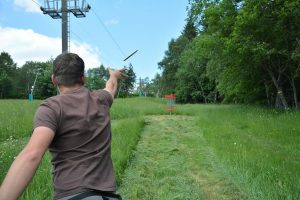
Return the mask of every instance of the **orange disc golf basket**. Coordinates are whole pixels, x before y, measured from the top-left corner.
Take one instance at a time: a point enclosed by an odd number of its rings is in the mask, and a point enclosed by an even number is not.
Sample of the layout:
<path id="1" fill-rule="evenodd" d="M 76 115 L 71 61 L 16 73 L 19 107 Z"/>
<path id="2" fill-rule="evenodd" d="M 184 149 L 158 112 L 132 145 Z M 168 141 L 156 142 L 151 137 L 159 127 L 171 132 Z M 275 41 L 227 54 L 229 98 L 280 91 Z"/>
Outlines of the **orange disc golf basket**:
<path id="1" fill-rule="evenodd" d="M 173 113 L 171 112 L 174 112 L 176 108 L 175 106 L 175 102 L 176 96 L 175 94 L 168 94 L 170 95 L 165 95 L 165 98 L 167 102 L 167 105 L 165 106 L 165 110 L 171 114 Z"/>

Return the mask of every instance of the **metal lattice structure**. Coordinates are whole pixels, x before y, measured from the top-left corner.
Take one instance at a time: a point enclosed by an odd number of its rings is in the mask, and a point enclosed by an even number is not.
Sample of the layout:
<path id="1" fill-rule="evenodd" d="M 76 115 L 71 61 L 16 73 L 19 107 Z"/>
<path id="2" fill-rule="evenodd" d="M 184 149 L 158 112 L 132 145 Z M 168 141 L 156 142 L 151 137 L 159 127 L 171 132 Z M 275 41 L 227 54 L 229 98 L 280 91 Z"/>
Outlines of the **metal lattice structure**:
<path id="1" fill-rule="evenodd" d="M 62 14 L 61 4 L 61 0 L 44 0 L 44 7 L 39 8 L 43 11 L 43 14 L 47 14 L 54 19 L 57 19 L 62 18 L 61 12 Z"/>
<path id="2" fill-rule="evenodd" d="M 62 21 L 62 52 L 68 52 L 69 50 L 69 45 L 70 41 L 69 34 L 69 16 L 68 18 L 69 13 L 72 13 L 75 17 L 79 18 L 86 17 L 86 13 L 91 9 L 91 6 L 84 0 L 44 0 L 44 7 L 41 6 L 40 9 L 42 10 L 43 14 L 47 14 L 54 19 L 61 19 Z"/>
<path id="3" fill-rule="evenodd" d="M 80 17 L 86 17 L 86 12 L 88 12 L 91 8 L 89 4 L 87 4 L 85 0 L 82 0 L 81 2 L 78 0 L 69 0 L 68 3 L 69 3 L 68 8 L 69 11 L 73 13 L 73 15 L 79 18 Z"/>
<path id="4" fill-rule="evenodd" d="M 54 19 L 58 19 L 62 18 L 63 9 L 62 6 L 64 0 L 44 0 L 44 7 L 40 7 L 43 12 L 43 14 L 47 14 Z M 73 13 L 74 16 L 78 18 L 82 17 L 86 17 L 86 12 L 90 12 L 89 11 L 91 8 L 92 7 L 88 4 L 87 4 L 85 0 L 67 0 L 67 6 L 68 4 L 67 11 Z"/>

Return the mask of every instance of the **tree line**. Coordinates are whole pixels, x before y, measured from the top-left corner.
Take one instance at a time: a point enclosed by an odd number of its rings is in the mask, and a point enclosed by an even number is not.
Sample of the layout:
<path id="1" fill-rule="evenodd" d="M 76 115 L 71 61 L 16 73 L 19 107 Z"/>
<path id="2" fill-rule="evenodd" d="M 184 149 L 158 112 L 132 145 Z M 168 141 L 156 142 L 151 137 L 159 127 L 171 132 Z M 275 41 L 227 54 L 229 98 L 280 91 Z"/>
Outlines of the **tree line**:
<path id="1" fill-rule="evenodd" d="M 180 36 L 170 41 L 164 57 L 158 64 L 162 71 L 162 75 L 157 75 L 153 81 L 162 94 L 175 93 L 179 102 L 186 103 L 215 103 L 219 102 L 253 104 L 261 104 L 284 109 L 299 108 L 300 72 L 300 1 L 296 0 L 189 0 L 189 5 L 187 11 L 188 15 L 185 26 Z"/>
<path id="2" fill-rule="evenodd" d="M 27 61 L 22 67 L 17 67 L 17 64 L 13 60 L 9 53 L 3 51 L 0 55 L 0 99 L 23 99 L 27 98 L 33 89 L 33 99 L 45 99 L 49 97 L 57 94 L 57 89 L 52 85 L 51 78 L 53 66 L 53 59 L 45 62 Z M 105 65 L 100 65 L 99 67 L 88 69 L 85 74 L 85 86 L 90 89 L 103 89 L 107 80 L 109 76 L 108 72 L 104 66 Z M 118 90 L 117 97 L 126 97 L 132 95 L 134 89 L 135 79 L 136 76 L 133 70 L 132 64 L 127 67 L 128 70 L 125 73 L 129 76 L 121 80 Z M 35 81 L 35 87 L 33 88 L 32 87 Z"/>

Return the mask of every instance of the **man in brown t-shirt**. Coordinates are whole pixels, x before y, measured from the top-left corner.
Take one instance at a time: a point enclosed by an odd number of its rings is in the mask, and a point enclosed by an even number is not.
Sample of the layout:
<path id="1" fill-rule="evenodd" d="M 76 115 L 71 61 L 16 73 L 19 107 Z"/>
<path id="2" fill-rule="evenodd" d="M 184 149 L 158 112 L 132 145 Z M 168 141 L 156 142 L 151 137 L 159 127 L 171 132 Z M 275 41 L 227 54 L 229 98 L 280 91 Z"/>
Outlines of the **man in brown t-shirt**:
<path id="1" fill-rule="evenodd" d="M 117 87 L 117 80 L 124 76 L 122 72 L 125 69 L 117 70 L 109 70 L 110 77 L 106 84 L 105 89 L 101 90 L 91 91 L 84 87 L 84 62 L 78 55 L 70 53 L 63 53 L 54 60 L 52 80 L 53 84 L 58 86 L 59 95 L 49 98 L 40 105 L 35 115 L 33 132 L 30 140 L 26 146 L 13 163 L 4 180 L 0 189 L 0 200 L 13 200 L 18 198 L 31 180 L 45 152 L 48 148 L 52 156 L 54 199 L 88 199 L 90 195 L 95 199 L 122 199 L 113 193 L 116 191 L 115 177 L 111 157 L 111 130 L 109 112 Z"/>

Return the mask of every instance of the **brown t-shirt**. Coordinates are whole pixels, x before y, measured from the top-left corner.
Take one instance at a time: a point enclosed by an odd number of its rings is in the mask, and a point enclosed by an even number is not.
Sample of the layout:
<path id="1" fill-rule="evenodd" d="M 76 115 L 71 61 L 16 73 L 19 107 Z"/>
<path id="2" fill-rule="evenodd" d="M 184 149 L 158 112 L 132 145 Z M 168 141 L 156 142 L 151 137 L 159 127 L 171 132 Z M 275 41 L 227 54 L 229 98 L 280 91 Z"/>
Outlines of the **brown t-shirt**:
<path id="1" fill-rule="evenodd" d="M 111 156 L 111 127 L 110 123 L 109 110 L 113 100 L 112 94 L 104 90 L 91 91 L 83 86 L 69 93 L 56 96 L 49 98 L 40 105 L 35 115 L 34 128 L 41 126 L 49 127 L 55 132 L 55 136 L 48 149 L 52 154 L 54 199 L 62 198 L 63 197 L 92 189 L 106 191 L 110 191 L 114 192 L 116 189 L 115 178 Z"/>

